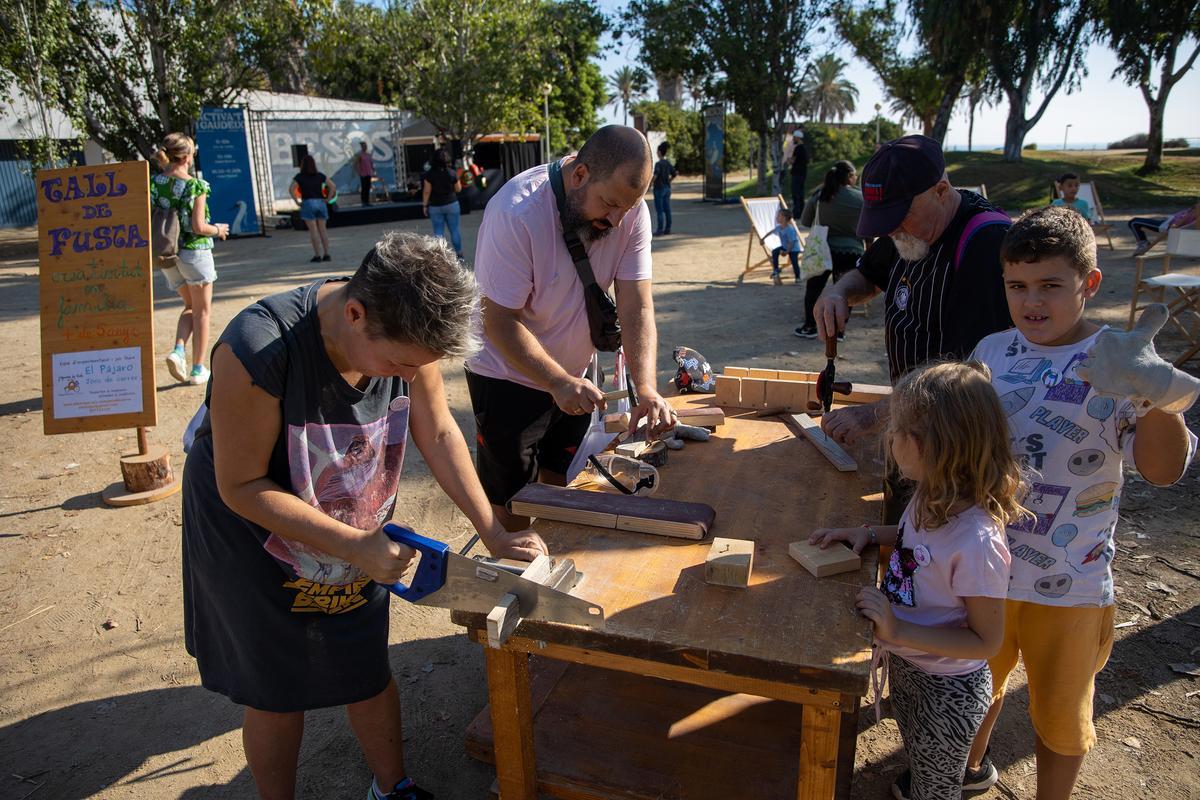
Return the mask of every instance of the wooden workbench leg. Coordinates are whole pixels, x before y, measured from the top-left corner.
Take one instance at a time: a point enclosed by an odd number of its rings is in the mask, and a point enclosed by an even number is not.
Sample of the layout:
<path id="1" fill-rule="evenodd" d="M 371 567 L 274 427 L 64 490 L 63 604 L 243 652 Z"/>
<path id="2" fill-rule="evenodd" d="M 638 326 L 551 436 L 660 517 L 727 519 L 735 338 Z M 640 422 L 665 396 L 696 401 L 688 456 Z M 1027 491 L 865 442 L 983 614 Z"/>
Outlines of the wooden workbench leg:
<path id="1" fill-rule="evenodd" d="M 527 654 L 489 647 L 484 647 L 485 654 L 496 770 L 501 800 L 536 800 L 536 778 L 533 737 L 531 700 Z"/>
<path id="2" fill-rule="evenodd" d="M 851 798 L 852 794 L 852 782 L 855 764 L 857 739 L 861 706 L 860 698 L 854 698 L 853 707 L 845 710 L 839 715 L 840 721 L 840 742 L 837 756 L 838 760 L 836 779 L 836 791 L 835 795 L 839 800 Z"/>
<path id="3" fill-rule="evenodd" d="M 831 800 L 835 797 L 842 714 L 839 710 L 813 705 L 803 705 L 798 796 L 798 800 Z"/>

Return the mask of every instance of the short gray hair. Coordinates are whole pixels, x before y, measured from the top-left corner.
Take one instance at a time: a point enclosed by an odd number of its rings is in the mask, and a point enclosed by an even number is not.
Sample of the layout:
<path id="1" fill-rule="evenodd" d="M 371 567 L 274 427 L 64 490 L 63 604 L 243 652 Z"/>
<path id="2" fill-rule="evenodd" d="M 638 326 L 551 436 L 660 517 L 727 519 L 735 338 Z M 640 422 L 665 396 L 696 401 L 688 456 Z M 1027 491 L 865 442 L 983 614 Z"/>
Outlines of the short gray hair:
<path id="1" fill-rule="evenodd" d="M 478 351 L 480 344 L 474 321 L 477 316 L 479 293 L 474 277 L 459 260 L 444 238 L 392 231 L 387 233 L 366 256 L 348 284 L 348 295 L 363 304 L 367 313 L 368 330 L 375 336 L 418 346 L 444 357 L 466 357 Z"/>

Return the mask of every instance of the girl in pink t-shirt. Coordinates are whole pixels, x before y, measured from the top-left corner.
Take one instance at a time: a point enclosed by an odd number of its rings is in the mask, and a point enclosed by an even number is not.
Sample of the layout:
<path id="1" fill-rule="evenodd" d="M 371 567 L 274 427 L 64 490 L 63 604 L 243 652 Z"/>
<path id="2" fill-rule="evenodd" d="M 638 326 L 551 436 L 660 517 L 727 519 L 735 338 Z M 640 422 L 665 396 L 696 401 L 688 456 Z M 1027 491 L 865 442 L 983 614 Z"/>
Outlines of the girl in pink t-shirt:
<path id="1" fill-rule="evenodd" d="M 903 475 L 918 485 L 899 525 L 817 530 L 809 539 L 816 545 L 845 540 L 858 553 L 870 542 L 895 547 L 879 588 L 865 587 L 858 594 L 857 608 L 875 624 L 876 657 L 890 677 L 892 707 L 911 763 L 893 786 L 893 795 L 901 800 L 958 800 L 973 776 L 965 775 L 969 748 L 992 701 L 991 675 L 986 660 L 997 652 L 1002 641 L 1010 559 L 1004 531 L 1008 521 L 1023 513 L 1017 499 L 1023 481 L 1011 453 L 1007 421 L 986 369 L 979 364 L 941 363 L 909 373 L 893 390 L 888 438 L 890 453 Z"/>

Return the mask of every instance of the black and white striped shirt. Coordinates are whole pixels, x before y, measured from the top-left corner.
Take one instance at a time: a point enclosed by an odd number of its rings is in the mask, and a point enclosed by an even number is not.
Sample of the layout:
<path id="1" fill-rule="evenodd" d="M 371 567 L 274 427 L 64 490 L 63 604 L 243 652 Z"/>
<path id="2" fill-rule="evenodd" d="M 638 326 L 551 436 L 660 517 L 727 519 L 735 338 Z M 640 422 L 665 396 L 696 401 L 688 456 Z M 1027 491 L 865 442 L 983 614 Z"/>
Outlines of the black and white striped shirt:
<path id="1" fill-rule="evenodd" d="M 1012 327 L 1005 296 L 999 251 L 1007 226 L 995 225 L 979 228 L 973 235 L 956 272 L 953 259 L 967 221 L 977 213 L 995 210 L 982 196 L 961 189 L 962 202 L 956 216 L 938 240 L 932 244 L 926 257 L 911 263 L 900 258 L 890 237 L 878 238 L 859 261 L 860 272 L 885 293 L 885 331 L 889 369 L 893 383 L 906 372 L 929 361 L 966 358 L 985 335 Z"/>

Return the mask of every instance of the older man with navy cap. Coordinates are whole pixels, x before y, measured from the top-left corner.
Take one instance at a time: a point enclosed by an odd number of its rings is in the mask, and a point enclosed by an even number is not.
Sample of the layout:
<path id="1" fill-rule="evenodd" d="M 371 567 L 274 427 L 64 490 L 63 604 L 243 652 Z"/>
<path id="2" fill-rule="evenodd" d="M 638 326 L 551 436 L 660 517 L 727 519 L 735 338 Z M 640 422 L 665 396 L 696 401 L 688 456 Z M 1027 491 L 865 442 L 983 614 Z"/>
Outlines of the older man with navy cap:
<path id="1" fill-rule="evenodd" d="M 976 193 L 952 187 L 946 174 L 944 157 L 938 141 L 915 134 L 885 143 L 864 167 L 860 184 L 864 199 L 857 232 L 860 237 L 877 237 L 853 270 L 823 292 L 814 312 L 822 339 L 844 330 L 850 306 L 863 303 L 881 292 L 885 293 L 885 337 L 891 381 L 927 361 L 968 357 L 982 336 L 1012 327 L 1003 285 L 1000 245 L 1011 220 Z M 837 441 L 850 442 L 879 431 L 887 419 L 887 403 L 843 408 L 825 415 L 821 426 Z"/>

